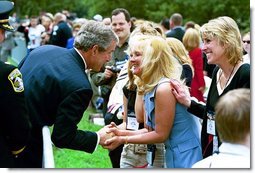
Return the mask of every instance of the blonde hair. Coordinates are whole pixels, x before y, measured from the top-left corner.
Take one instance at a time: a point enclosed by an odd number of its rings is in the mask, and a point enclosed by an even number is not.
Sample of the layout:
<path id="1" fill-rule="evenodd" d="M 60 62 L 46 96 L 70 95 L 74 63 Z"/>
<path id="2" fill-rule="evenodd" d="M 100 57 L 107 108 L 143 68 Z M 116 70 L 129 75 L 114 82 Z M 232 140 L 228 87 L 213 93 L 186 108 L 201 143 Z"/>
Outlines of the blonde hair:
<path id="1" fill-rule="evenodd" d="M 166 40 L 171 49 L 173 53 L 176 57 L 181 63 L 182 64 L 186 64 L 190 65 L 193 75 L 194 77 L 194 69 L 192 64 L 192 60 L 189 56 L 188 53 L 183 44 L 181 41 L 173 37 L 170 37 L 166 38 Z"/>
<path id="2" fill-rule="evenodd" d="M 210 20 L 209 22 L 203 25 L 200 29 L 201 34 L 203 40 L 216 38 L 218 41 L 220 45 L 224 45 L 226 46 L 225 53 L 224 53 L 227 58 L 228 56 L 228 60 L 231 65 L 235 65 L 237 62 L 242 60 L 243 53 L 241 35 L 238 26 L 235 21 L 232 18 L 225 16 L 221 17 L 219 17 L 215 19 Z"/>
<path id="3" fill-rule="evenodd" d="M 135 28 L 132 32 L 130 36 L 130 39 L 135 36 L 138 35 L 147 35 L 156 36 L 165 37 L 165 35 L 161 27 L 157 24 L 153 22 L 149 21 L 141 20 L 136 20 L 142 22 L 137 23 Z M 130 60 L 129 59 L 128 66 L 128 75 L 129 79 L 127 83 L 127 88 L 131 90 L 134 90 L 136 87 L 136 82 L 134 81 L 137 81 L 137 77 L 133 75 L 131 68 Z M 126 52 L 128 54 L 130 54 L 130 47 L 129 47 Z"/>
<path id="4" fill-rule="evenodd" d="M 215 112 L 216 116 L 215 117 L 216 125 L 219 135 L 220 139 L 225 142 L 234 143 L 238 143 L 244 141 L 247 136 L 250 132 L 250 97 L 251 97 L 250 93 L 250 89 L 242 88 L 238 88 L 240 89 L 235 89 L 230 91 L 220 98 L 215 107 Z"/>
<path id="5" fill-rule="evenodd" d="M 131 69 L 132 66 L 130 61 L 129 59 L 127 63 L 128 63 L 127 69 L 128 75 L 127 88 L 130 90 L 135 90 L 136 89 L 135 78 L 135 77 Z"/>
<path id="6" fill-rule="evenodd" d="M 143 21 L 142 23 L 138 24 L 132 32 L 130 36 L 130 37 L 134 37 L 133 36 L 138 34 L 143 35 L 147 35 L 160 36 L 165 38 L 165 35 L 163 30 L 160 25 L 153 22 L 147 21 Z"/>
<path id="7" fill-rule="evenodd" d="M 244 37 L 249 36 L 250 38 L 250 31 L 246 33 L 242 36 Z"/>
<path id="8" fill-rule="evenodd" d="M 194 49 L 199 47 L 200 45 L 200 37 L 199 33 L 196 29 L 192 28 L 188 28 L 185 32 L 184 36 L 183 37 L 183 45 L 185 46 L 186 50 L 190 51 Z"/>
<path id="9" fill-rule="evenodd" d="M 136 83 L 138 87 L 138 94 L 144 94 L 151 91 L 158 83 L 160 79 L 165 77 L 168 78 L 174 78 L 180 81 L 180 76 L 181 72 L 177 68 L 179 64 L 176 60 L 172 53 L 172 52 L 165 39 L 161 37 L 157 36 L 139 35 L 135 35 L 137 36 L 132 37 L 129 42 L 130 48 L 139 51 L 143 52 L 142 57 L 141 67 L 142 71 L 142 75 L 137 79 Z"/>

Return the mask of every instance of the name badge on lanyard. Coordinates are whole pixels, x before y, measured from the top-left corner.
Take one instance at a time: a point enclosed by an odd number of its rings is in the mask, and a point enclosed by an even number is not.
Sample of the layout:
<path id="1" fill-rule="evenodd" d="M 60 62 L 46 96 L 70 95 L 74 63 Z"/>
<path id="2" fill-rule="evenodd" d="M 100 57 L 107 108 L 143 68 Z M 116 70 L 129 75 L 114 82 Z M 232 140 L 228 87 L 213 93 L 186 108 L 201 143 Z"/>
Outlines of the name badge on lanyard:
<path id="1" fill-rule="evenodd" d="M 215 122 L 215 114 L 212 112 L 207 112 L 207 133 L 212 135 L 216 135 Z"/>
<path id="2" fill-rule="evenodd" d="M 130 130 L 138 130 L 139 126 L 139 124 L 136 119 L 136 117 L 134 113 L 135 112 L 130 112 L 129 114 L 128 112 L 127 121 L 127 129 Z"/>

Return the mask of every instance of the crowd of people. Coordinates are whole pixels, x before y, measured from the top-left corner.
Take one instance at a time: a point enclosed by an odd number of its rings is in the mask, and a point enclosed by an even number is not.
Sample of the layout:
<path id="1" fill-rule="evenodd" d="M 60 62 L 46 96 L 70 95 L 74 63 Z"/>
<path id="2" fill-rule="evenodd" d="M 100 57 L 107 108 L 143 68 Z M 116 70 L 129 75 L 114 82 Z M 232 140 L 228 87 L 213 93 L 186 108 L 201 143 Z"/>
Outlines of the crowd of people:
<path id="1" fill-rule="evenodd" d="M 97 13 L 92 20 L 81 18 L 71 19 L 69 12 L 64 10 L 53 15 L 47 12 L 38 17 L 33 15 L 27 22 L 13 28 L 9 16 L 15 5 L 9 1 L 0 1 L 0 42 L 2 46 L 9 38 L 8 34 L 12 35 L 14 31 L 22 33 L 26 39 L 27 53 L 17 67 L 6 63 L 9 57 L 1 53 L 0 70 L 0 106 L 3 111 L 3 121 L 0 131 L 0 167 L 15 168 L 43 168 L 43 147 L 42 126 L 52 126 L 51 139 L 53 144 L 57 147 L 83 151 L 89 153 L 94 153 L 99 145 L 108 150 L 112 168 L 250 168 L 250 96 L 250 31 L 242 35 L 235 20 L 227 16 L 220 16 L 210 20 L 201 26 L 192 21 L 187 22 L 183 27 L 183 16 L 179 13 L 172 14 L 169 19 L 163 19 L 159 24 L 151 21 L 141 20 L 132 17 L 128 10 L 123 8 L 116 8 L 111 12 L 111 16 L 104 18 Z M 85 129 L 79 129 L 78 125 L 88 107 L 93 106 L 93 98 L 102 100 L 102 112 L 105 125 L 96 132 Z M 205 76 L 211 79 L 210 85 L 206 87 Z"/>

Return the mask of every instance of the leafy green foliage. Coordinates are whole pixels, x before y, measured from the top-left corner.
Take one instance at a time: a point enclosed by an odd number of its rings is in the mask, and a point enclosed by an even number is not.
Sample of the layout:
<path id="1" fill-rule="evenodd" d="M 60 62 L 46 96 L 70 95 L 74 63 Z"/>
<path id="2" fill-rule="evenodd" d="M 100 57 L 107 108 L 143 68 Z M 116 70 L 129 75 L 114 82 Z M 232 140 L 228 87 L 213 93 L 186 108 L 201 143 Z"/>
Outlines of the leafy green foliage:
<path id="1" fill-rule="evenodd" d="M 177 0 L 113 0 L 115 1 L 103 0 L 98 1 L 96 0 L 54 0 L 56 1 L 48 0 L 29 0 L 31 1 L 23 0 L 14 0 L 16 10 L 19 16 L 32 15 L 39 15 L 40 12 L 45 11 L 53 13 L 53 14 L 59 11 L 66 10 L 76 13 L 78 17 L 82 17 L 90 19 L 96 14 L 100 14 L 104 17 L 108 17 L 111 16 L 111 11 L 116 8 L 120 7 L 125 8 L 130 12 L 131 16 L 141 19 L 150 20 L 158 23 L 162 19 L 165 17 L 170 17 L 172 13 L 177 12 L 181 13 L 183 15 L 184 23 L 188 21 L 193 21 L 201 25 L 211 19 L 220 16 L 229 16 L 236 20 L 242 32 L 250 29 L 250 1 L 248 0 Z"/>

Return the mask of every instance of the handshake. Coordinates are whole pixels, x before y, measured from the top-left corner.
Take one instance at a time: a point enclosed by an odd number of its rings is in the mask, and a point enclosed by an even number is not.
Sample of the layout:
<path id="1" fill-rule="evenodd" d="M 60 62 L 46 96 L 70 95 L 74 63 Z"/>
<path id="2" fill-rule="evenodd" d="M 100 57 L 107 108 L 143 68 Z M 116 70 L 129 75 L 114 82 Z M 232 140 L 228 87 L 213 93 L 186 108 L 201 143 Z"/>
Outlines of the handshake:
<path id="1" fill-rule="evenodd" d="M 103 148 L 107 149 L 112 150 L 116 148 L 120 145 L 125 143 L 126 136 L 121 136 L 121 130 L 117 128 L 117 126 L 116 124 L 112 122 L 111 124 L 107 125 L 100 129 L 97 133 L 98 133 L 100 137 L 100 141 L 99 143 Z"/>

